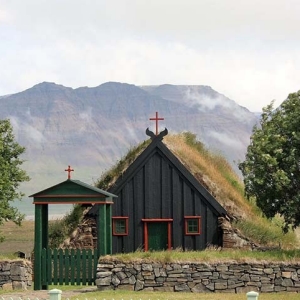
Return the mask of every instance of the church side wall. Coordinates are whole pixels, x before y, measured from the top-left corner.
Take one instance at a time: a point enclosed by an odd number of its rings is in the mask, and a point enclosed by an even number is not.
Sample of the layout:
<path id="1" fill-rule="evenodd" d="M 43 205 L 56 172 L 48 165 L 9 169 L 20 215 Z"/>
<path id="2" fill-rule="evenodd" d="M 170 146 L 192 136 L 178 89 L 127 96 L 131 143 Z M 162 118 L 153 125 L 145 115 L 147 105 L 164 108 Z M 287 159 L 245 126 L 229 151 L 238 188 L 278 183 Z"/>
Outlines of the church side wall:
<path id="1" fill-rule="evenodd" d="M 151 263 L 147 262 L 131 263 L 124 263 L 116 261 L 112 261 L 100 260 L 97 269 L 96 284 L 99 290 L 116 289 L 122 289 L 138 291 L 158 291 L 181 292 L 208 293 L 216 292 L 245 293 L 251 291 L 256 291 L 260 293 L 271 292 L 293 292 L 300 293 L 300 264 L 262 263 L 241 264 L 235 263 L 210 264 L 198 263 Z"/>

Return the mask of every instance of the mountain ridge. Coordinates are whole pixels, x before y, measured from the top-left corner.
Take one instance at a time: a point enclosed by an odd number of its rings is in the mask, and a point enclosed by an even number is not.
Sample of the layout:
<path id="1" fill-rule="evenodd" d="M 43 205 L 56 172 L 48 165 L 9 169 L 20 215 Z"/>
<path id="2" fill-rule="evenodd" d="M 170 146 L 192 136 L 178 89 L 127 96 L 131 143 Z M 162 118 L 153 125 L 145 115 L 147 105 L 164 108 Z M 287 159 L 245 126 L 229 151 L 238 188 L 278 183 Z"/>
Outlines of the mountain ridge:
<path id="1" fill-rule="evenodd" d="M 75 89 L 54 83 L 42 82 L 24 91 L 4 97 L 0 97 L 0 119 L 10 118 L 17 141 L 26 148 L 24 168 L 33 179 L 22 188 L 27 196 L 63 180 L 67 177 L 63 170 L 70 164 L 75 170 L 74 177 L 92 185 L 103 172 L 121 158 L 131 147 L 148 138 L 145 133 L 147 126 L 155 133 L 154 122 L 149 120 L 158 112 L 160 117 L 165 118 L 159 124 L 159 131 L 167 127 L 169 132 L 179 133 L 185 131 L 191 131 L 208 147 L 224 155 L 237 171 L 236 162 L 243 159 L 248 145 L 253 126 L 257 121 L 256 115 L 208 86 L 170 85 L 148 86 L 137 86 L 132 84 L 113 82 L 107 82 L 94 87 L 80 87 Z"/>

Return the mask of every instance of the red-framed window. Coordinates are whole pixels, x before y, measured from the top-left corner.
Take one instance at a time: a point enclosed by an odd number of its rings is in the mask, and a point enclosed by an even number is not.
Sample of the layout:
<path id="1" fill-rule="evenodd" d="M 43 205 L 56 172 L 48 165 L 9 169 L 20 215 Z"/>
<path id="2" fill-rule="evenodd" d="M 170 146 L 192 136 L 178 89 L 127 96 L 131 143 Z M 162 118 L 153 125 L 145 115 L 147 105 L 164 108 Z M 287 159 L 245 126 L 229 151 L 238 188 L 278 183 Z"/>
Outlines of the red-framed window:
<path id="1" fill-rule="evenodd" d="M 185 235 L 200 235 L 201 233 L 201 217 L 199 216 L 186 216 L 184 217 L 185 231 Z"/>
<path id="2" fill-rule="evenodd" d="M 128 217 L 123 217 L 119 216 L 121 217 L 112 217 L 112 234 L 115 236 L 124 236 L 128 235 Z"/>

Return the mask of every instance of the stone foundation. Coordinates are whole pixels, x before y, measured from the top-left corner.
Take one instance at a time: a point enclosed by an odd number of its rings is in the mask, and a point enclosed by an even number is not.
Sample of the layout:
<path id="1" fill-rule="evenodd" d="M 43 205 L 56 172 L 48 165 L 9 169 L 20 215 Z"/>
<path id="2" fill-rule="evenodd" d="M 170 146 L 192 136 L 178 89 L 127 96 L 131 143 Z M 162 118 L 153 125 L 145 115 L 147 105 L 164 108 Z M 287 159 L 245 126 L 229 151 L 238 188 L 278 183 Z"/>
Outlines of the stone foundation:
<path id="1" fill-rule="evenodd" d="M 22 260 L 16 260 L 12 261 L 0 261 L 0 289 L 26 289 L 32 285 L 32 265 L 30 261 Z"/>
<path id="2" fill-rule="evenodd" d="M 97 270 L 96 283 L 99 290 L 116 289 L 122 289 L 138 291 L 153 291 L 184 292 L 205 293 L 214 292 L 245 293 L 251 291 L 256 291 L 260 293 L 269 292 L 300 292 L 300 265 L 268 264 L 259 263 L 251 264 L 226 263 L 222 264 L 182 263 L 131 263 L 109 262 L 100 259 Z"/>

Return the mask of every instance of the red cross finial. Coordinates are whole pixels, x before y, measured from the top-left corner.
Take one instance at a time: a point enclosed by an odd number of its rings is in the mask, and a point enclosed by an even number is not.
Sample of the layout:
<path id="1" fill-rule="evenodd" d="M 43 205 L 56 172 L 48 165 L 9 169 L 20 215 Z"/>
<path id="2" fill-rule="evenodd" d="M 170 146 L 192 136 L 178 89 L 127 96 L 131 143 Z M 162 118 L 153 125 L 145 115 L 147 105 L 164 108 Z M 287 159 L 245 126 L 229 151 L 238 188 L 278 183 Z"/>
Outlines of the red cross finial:
<path id="1" fill-rule="evenodd" d="M 71 172 L 75 170 L 73 168 L 72 170 L 69 164 L 68 169 L 66 169 L 64 170 L 68 172 L 68 179 L 71 179 Z"/>
<path id="2" fill-rule="evenodd" d="M 156 137 L 158 134 L 158 121 L 160 120 L 164 120 L 164 118 L 159 118 L 158 116 L 158 112 L 156 112 L 156 117 L 155 118 L 151 118 L 148 120 L 155 120 L 156 122 Z"/>

